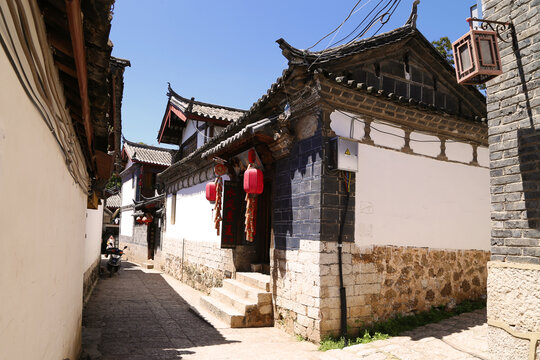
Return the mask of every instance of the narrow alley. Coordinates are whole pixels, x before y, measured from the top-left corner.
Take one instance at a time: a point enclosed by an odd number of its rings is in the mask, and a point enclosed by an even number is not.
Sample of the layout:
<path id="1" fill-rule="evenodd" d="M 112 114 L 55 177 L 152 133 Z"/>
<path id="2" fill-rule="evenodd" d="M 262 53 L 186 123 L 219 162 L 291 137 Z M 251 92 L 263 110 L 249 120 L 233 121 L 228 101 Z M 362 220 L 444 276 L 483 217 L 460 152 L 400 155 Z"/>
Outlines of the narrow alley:
<path id="1" fill-rule="evenodd" d="M 319 359 L 315 344 L 300 341 L 274 327 L 242 329 L 230 329 L 208 316 L 210 323 L 203 319 L 196 309 L 201 294 L 197 291 L 169 276 L 154 270 L 147 270 L 124 261 L 122 270 L 110 278 L 106 275 L 100 279 L 83 313 L 83 360 L 105 360 L 192 359 L 251 359 L 255 353 L 258 359 Z"/>
<path id="2" fill-rule="evenodd" d="M 326 352 L 317 351 L 316 345 L 306 341 L 299 341 L 294 337 L 274 327 L 254 328 L 229 328 L 200 307 L 199 300 L 202 294 L 168 275 L 155 270 L 149 270 L 124 261 L 121 271 L 110 278 L 106 273 L 101 277 L 83 313 L 83 354 L 80 360 L 216 359 L 252 359 L 255 353 L 258 359 L 327 360 L 337 359 L 348 360 L 360 359 L 373 360 L 397 359 L 466 360 L 488 358 L 487 328 L 485 310 L 479 310 L 415 329 L 393 338 Z"/>

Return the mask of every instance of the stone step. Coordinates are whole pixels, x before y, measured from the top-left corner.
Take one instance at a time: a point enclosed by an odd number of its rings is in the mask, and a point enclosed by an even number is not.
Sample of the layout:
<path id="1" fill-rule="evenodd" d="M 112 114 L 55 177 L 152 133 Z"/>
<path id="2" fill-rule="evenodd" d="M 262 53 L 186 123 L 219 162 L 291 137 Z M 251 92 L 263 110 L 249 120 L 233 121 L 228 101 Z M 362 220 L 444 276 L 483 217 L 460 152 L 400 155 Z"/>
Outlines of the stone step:
<path id="1" fill-rule="evenodd" d="M 223 288 L 230 292 L 235 294 L 240 297 L 256 301 L 258 305 L 271 304 L 272 300 L 272 294 L 269 292 L 265 292 L 258 288 L 253 287 L 233 279 L 225 279 L 223 282 Z"/>
<path id="2" fill-rule="evenodd" d="M 227 305 L 222 303 L 218 300 L 209 296 L 203 296 L 199 299 L 202 306 L 216 317 L 232 328 L 245 327 L 245 316 L 237 310 Z"/>
<path id="3" fill-rule="evenodd" d="M 236 280 L 240 282 L 253 287 L 258 288 L 266 292 L 270 292 L 270 276 L 265 274 L 249 272 L 236 272 Z"/>
<path id="4" fill-rule="evenodd" d="M 211 291 L 211 297 L 218 300 L 220 302 L 237 310 L 241 313 L 244 314 L 252 308 L 257 307 L 257 301 L 241 297 L 223 288 L 213 288 Z"/>

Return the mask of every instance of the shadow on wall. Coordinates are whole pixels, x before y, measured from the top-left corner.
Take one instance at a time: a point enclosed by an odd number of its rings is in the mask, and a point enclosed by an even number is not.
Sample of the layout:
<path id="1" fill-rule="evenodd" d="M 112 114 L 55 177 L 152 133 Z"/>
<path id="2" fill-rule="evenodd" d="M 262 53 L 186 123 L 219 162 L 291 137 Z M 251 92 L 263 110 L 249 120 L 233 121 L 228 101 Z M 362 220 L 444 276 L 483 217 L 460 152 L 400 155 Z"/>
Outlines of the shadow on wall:
<path id="1" fill-rule="evenodd" d="M 527 128 L 525 129 L 518 129 L 518 146 L 519 166 L 522 178 L 525 201 L 525 205 L 529 227 L 533 229 L 540 229 L 540 129 Z"/>
<path id="2" fill-rule="evenodd" d="M 122 270 L 111 278 L 105 277 L 100 280 L 88 304 L 83 311 L 83 355 L 81 359 L 105 358 L 116 359 L 178 359 L 184 355 L 197 353 L 196 348 L 201 347 L 236 342 L 226 340 L 216 329 L 192 311 L 189 305 L 163 278 L 160 274 L 143 272 L 130 263 L 124 262 Z"/>

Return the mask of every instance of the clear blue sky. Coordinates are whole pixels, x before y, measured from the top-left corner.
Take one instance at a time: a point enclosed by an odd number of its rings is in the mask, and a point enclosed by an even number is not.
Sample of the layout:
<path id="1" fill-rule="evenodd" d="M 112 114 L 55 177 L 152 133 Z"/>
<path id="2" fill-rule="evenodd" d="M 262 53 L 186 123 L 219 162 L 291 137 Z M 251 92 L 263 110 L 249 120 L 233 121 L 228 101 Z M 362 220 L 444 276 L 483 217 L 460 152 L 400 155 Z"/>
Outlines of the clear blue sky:
<path id="1" fill-rule="evenodd" d="M 291 0 L 257 1 L 239 0 L 219 1 L 155 0 L 151 1 L 133 0 L 116 0 L 110 37 L 114 44 L 113 56 L 129 59 L 133 66 L 125 70 L 125 85 L 122 110 L 123 132 L 127 139 L 157 145 L 156 137 L 166 106 L 167 81 L 181 95 L 216 104 L 247 109 L 264 93 L 288 65 L 275 41 L 282 37 L 297 48 L 308 48 L 341 23 L 358 0 Z M 417 27 L 430 42 L 447 35 L 452 42 L 469 30 L 465 20 L 469 15 L 470 6 L 475 4 L 476 0 L 422 0 L 419 5 Z M 381 33 L 403 25 L 409 16 L 413 0 L 403 0 Z M 362 0 L 359 5 L 368 4 L 349 19 L 335 39 L 352 31 L 378 0 Z M 313 50 L 322 50 L 328 45 L 329 37 Z"/>

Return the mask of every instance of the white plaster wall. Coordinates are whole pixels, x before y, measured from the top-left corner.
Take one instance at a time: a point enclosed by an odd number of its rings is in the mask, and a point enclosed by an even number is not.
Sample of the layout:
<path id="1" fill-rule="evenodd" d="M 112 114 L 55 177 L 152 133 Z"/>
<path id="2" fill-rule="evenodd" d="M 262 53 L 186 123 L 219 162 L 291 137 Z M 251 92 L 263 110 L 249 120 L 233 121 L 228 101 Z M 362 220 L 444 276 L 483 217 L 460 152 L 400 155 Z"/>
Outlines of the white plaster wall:
<path id="1" fill-rule="evenodd" d="M 133 224 L 134 226 L 133 219 L 133 210 L 127 210 L 121 212 L 120 225 L 120 230 L 119 234 L 123 236 L 133 236 Z"/>
<path id="2" fill-rule="evenodd" d="M 376 245 L 392 245 L 458 249 L 475 249 L 490 250 L 490 222 L 489 169 L 441 161 L 361 144 L 359 144 L 359 170 L 356 175 L 356 214 L 355 241 L 359 246 Z"/>
<path id="3" fill-rule="evenodd" d="M 359 140 L 363 138 L 365 133 L 364 126 L 365 119 L 360 115 L 336 110 L 330 115 L 331 121 L 331 129 L 339 136 Z M 372 121 L 371 126 L 370 137 L 375 145 L 387 147 L 392 149 L 401 150 L 405 144 L 404 131 L 388 123 L 380 121 Z M 437 136 L 413 131 L 410 135 L 410 147 L 415 154 L 436 158 L 441 152 L 441 141 Z M 453 140 L 448 140 L 445 145 L 446 149 L 445 153 L 449 161 L 455 161 L 468 164 L 473 160 L 473 148 L 470 144 Z M 489 152 L 487 147 L 477 147 L 477 160 L 479 165 L 485 167 L 489 167 Z"/>
<path id="4" fill-rule="evenodd" d="M 490 250 L 490 214 L 489 169 L 468 165 L 473 158 L 473 149 L 470 144 L 453 141 L 446 142 L 446 155 L 448 159 L 462 164 L 433 159 L 441 153 L 441 142 L 437 136 L 416 132 L 410 134 L 410 146 L 414 155 L 377 147 L 382 146 L 399 151 L 404 145 L 404 131 L 382 121 L 372 121 L 370 136 L 376 146 L 359 144 L 359 170 L 356 176 L 356 214 L 355 239 L 358 246 L 382 245 L 422 246 L 436 248 Z M 359 115 L 335 110 L 330 116 L 332 129 L 336 135 L 359 140 L 364 137 L 364 119 Z M 489 153 L 486 147 L 478 147 L 478 165 L 487 166 L 489 162 Z"/>
<path id="5" fill-rule="evenodd" d="M 480 166 L 489 167 L 489 149 L 486 147 L 479 147 L 477 150 L 477 159 Z"/>
<path id="6" fill-rule="evenodd" d="M 4 255 L 0 264 L 0 359 L 26 359 L 55 360 L 68 358 L 75 359 L 80 348 L 80 340 L 84 260 L 83 256 L 85 227 L 86 195 L 70 175 L 59 147 L 34 106 L 28 98 L 11 67 L 2 47 L 0 48 L 0 196 L 3 204 L 0 208 L 0 246 Z"/>
<path id="7" fill-rule="evenodd" d="M 205 132 L 201 131 L 197 133 L 197 148 L 200 147 L 205 144 L 205 138 L 204 133 Z"/>
<path id="8" fill-rule="evenodd" d="M 183 143 L 191 136 L 195 133 L 195 122 L 192 120 L 188 120 L 185 128 L 182 135 L 182 143 Z"/>
<path id="9" fill-rule="evenodd" d="M 473 149 L 472 145 L 458 142 L 446 142 L 446 148 L 445 153 L 448 159 L 465 163 L 470 163 L 473 159 Z"/>
<path id="10" fill-rule="evenodd" d="M 121 192 L 121 205 L 124 206 L 133 204 L 133 200 L 135 197 L 135 193 L 136 189 L 133 185 L 134 181 L 132 173 L 128 176 L 124 177 L 123 180 Z M 136 176 L 135 178 L 135 183 L 136 181 Z"/>
<path id="11" fill-rule="evenodd" d="M 84 271 L 88 270 L 100 257 L 103 220 L 103 205 L 99 205 L 97 209 L 86 209 L 86 227 L 84 243 Z"/>
<path id="12" fill-rule="evenodd" d="M 167 223 L 163 245 L 164 251 L 175 252 L 174 249 L 170 249 L 167 242 L 167 238 L 181 239 L 185 238 L 186 240 L 203 242 L 220 243 L 221 237 L 217 235 L 214 223 L 214 205 L 206 200 L 205 189 L 206 183 L 202 183 L 191 187 L 182 189 L 177 192 L 176 209 L 176 219 L 175 224 L 171 224 L 171 212 L 172 194 L 167 194 L 166 211 Z"/>

